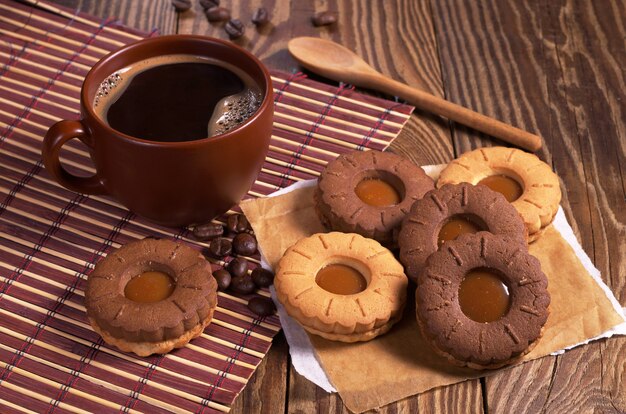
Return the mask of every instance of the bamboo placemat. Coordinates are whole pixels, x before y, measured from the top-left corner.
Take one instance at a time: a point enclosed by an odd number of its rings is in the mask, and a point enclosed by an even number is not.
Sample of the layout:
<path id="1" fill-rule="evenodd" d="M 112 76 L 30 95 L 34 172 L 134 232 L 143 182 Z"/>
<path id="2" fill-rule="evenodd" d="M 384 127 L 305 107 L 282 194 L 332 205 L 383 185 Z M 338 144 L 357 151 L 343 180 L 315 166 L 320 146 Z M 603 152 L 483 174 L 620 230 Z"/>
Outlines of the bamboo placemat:
<path id="1" fill-rule="evenodd" d="M 40 155 L 42 136 L 57 119 L 78 119 L 79 92 L 83 77 L 99 58 L 125 44 L 156 34 L 141 33 L 108 20 L 103 20 L 41 1 L 28 1 L 31 5 L 9 0 L 0 0 L 0 407 L 3 412 L 226 412 L 270 347 L 280 327 L 277 316 L 258 318 L 246 308 L 248 296 L 220 292 L 214 320 L 199 338 L 173 353 L 141 359 L 108 347 L 90 327 L 83 307 L 83 290 L 87 276 L 99 259 L 124 243 L 149 236 L 180 240 L 202 251 L 208 244 L 194 241 L 188 229 L 162 228 L 132 214 L 110 198 L 77 194 L 58 186 L 44 170 Z M 260 197 L 300 180 L 314 178 L 329 160 L 350 149 L 385 149 L 409 117 L 412 107 L 354 93 L 351 87 L 326 85 L 306 79 L 305 75 L 273 72 L 275 95 L 275 121 L 270 150 L 262 170 L 247 197 Z M 64 147 L 63 164 L 75 173 L 92 174 L 94 170 L 86 150 L 76 139 Z M 214 270 L 233 258 L 212 261 Z M 253 268 L 259 264 L 259 256 L 248 258 Z M 223 223 L 237 208 L 215 221 Z M 258 293 L 269 297 L 267 289 Z"/>

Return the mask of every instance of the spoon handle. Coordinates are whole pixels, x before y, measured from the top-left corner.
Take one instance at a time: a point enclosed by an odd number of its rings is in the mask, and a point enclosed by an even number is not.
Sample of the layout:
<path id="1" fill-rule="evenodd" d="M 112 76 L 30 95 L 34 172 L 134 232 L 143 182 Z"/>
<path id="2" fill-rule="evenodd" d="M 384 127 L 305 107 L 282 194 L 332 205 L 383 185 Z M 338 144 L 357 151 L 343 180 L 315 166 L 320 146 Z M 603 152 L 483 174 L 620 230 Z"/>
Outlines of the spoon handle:
<path id="1" fill-rule="evenodd" d="M 541 137 L 512 126 L 441 98 L 389 78 L 381 74 L 371 78 L 369 83 L 372 88 L 387 92 L 402 98 L 421 109 L 444 117 L 517 146 L 534 152 L 540 149 L 542 144 Z"/>

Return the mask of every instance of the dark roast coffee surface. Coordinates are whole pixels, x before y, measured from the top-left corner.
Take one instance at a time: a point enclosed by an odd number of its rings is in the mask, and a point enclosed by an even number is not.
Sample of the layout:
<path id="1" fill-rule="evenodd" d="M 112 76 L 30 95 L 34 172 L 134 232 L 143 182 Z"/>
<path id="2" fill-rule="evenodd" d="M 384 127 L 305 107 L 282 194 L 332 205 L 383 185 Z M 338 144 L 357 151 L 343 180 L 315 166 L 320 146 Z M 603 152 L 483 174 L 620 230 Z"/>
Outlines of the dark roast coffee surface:
<path id="1" fill-rule="evenodd" d="M 224 67 L 209 63 L 189 62 L 156 65 L 133 76 L 128 85 L 116 101 L 111 103 L 106 113 L 106 120 L 111 127 L 127 135 L 153 141 L 190 141 L 208 137 L 207 127 L 217 105 L 223 98 L 242 92 L 246 85 L 236 74 Z"/>

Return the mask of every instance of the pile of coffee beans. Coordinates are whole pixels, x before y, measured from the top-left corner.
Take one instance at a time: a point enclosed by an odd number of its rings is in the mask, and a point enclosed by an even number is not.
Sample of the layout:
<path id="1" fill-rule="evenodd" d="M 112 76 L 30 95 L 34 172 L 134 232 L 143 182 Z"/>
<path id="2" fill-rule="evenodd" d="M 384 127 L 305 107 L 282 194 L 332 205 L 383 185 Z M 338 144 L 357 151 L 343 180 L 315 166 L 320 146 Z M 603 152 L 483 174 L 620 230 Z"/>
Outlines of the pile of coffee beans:
<path id="1" fill-rule="evenodd" d="M 250 224 L 243 214 L 233 214 L 228 217 L 225 226 L 218 223 L 212 222 L 196 226 L 191 232 L 196 240 L 209 242 L 208 255 L 214 258 L 223 259 L 234 253 L 243 256 L 249 256 L 255 253 L 258 247 L 256 238 L 250 232 Z M 248 273 L 249 263 L 244 257 L 233 257 L 224 268 L 214 271 L 212 276 L 216 279 L 219 291 L 229 290 L 241 294 L 252 294 L 260 288 L 267 288 L 273 283 L 274 275 L 271 271 L 258 267 Z M 268 316 L 274 314 L 275 307 L 271 299 L 261 296 L 255 296 L 249 300 L 248 309 L 260 316 Z M 232 241 L 223 235 L 226 234 L 232 237 Z"/>
<path id="2" fill-rule="evenodd" d="M 230 39 L 237 39 L 241 37 L 245 34 L 245 25 L 239 18 L 231 18 L 231 13 L 229 9 L 225 7 L 220 7 L 220 0 L 201 0 L 200 3 L 203 8 L 208 21 L 213 23 L 220 22 L 228 22 L 224 25 L 224 29 L 229 36 Z M 251 20 L 254 25 L 258 27 L 265 25 L 269 22 L 269 14 L 266 8 L 259 8 L 254 12 Z"/>
<path id="3" fill-rule="evenodd" d="M 241 37 L 245 34 L 245 25 L 239 18 L 231 18 L 231 10 L 220 5 L 220 0 L 198 0 L 202 8 L 208 21 L 212 23 L 226 22 L 224 29 L 232 41 Z M 337 14 L 329 11 L 322 11 L 314 14 L 311 18 L 312 23 L 315 27 L 334 25 L 337 20 Z M 253 12 L 251 21 L 258 29 L 270 22 L 270 16 L 268 11 L 265 7 L 260 7 Z M 171 0 L 171 2 L 177 12 L 184 12 L 190 9 L 192 5 L 191 0 Z"/>
<path id="4" fill-rule="evenodd" d="M 225 22 L 224 29 L 232 41 L 243 36 L 245 32 L 245 24 L 239 19 L 235 18 L 231 19 L 231 12 L 228 8 L 220 6 L 220 0 L 198 0 L 202 8 L 208 21 L 212 23 Z M 268 23 L 270 19 L 269 14 L 266 8 L 261 7 L 253 13 L 251 20 L 255 26 L 260 27 Z M 190 9 L 192 5 L 191 0 L 171 0 L 171 3 L 177 12 L 184 12 Z"/>

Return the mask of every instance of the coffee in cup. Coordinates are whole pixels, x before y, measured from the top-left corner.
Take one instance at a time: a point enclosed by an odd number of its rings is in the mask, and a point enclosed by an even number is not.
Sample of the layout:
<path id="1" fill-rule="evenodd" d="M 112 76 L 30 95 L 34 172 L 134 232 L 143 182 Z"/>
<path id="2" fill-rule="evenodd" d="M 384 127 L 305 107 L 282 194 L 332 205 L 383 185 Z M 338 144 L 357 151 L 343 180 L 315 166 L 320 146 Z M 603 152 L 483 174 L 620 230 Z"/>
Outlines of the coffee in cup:
<path id="1" fill-rule="evenodd" d="M 259 108 L 262 98 L 260 88 L 247 73 L 228 63 L 201 56 L 176 54 L 150 58 L 121 69 L 110 75 L 100 84 L 93 103 L 95 114 L 114 129 L 127 135 L 151 141 L 191 141 L 222 134 L 245 122 Z"/>
<path id="2" fill-rule="evenodd" d="M 245 50 L 227 41 L 194 35 L 172 35 L 146 39 L 130 45 L 108 55 L 95 64 L 85 78 L 81 91 L 81 120 L 63 120 L 52 126 L 46 134 L 42 151 L 45 166 L 54 179 L 68 189 L 87 194 L 110 194 L 132 211 L 159 224 L 176 227 L 209 221 L 238 203 L 254 183 L 268 150 L 272 127 L 273 93 L 270 75 L 258 59 Z M 90 177 L 76 176 L 65 170 L 59 159 L 61 147 L 75 137 L 88 147 L 97 173 Z"/>

